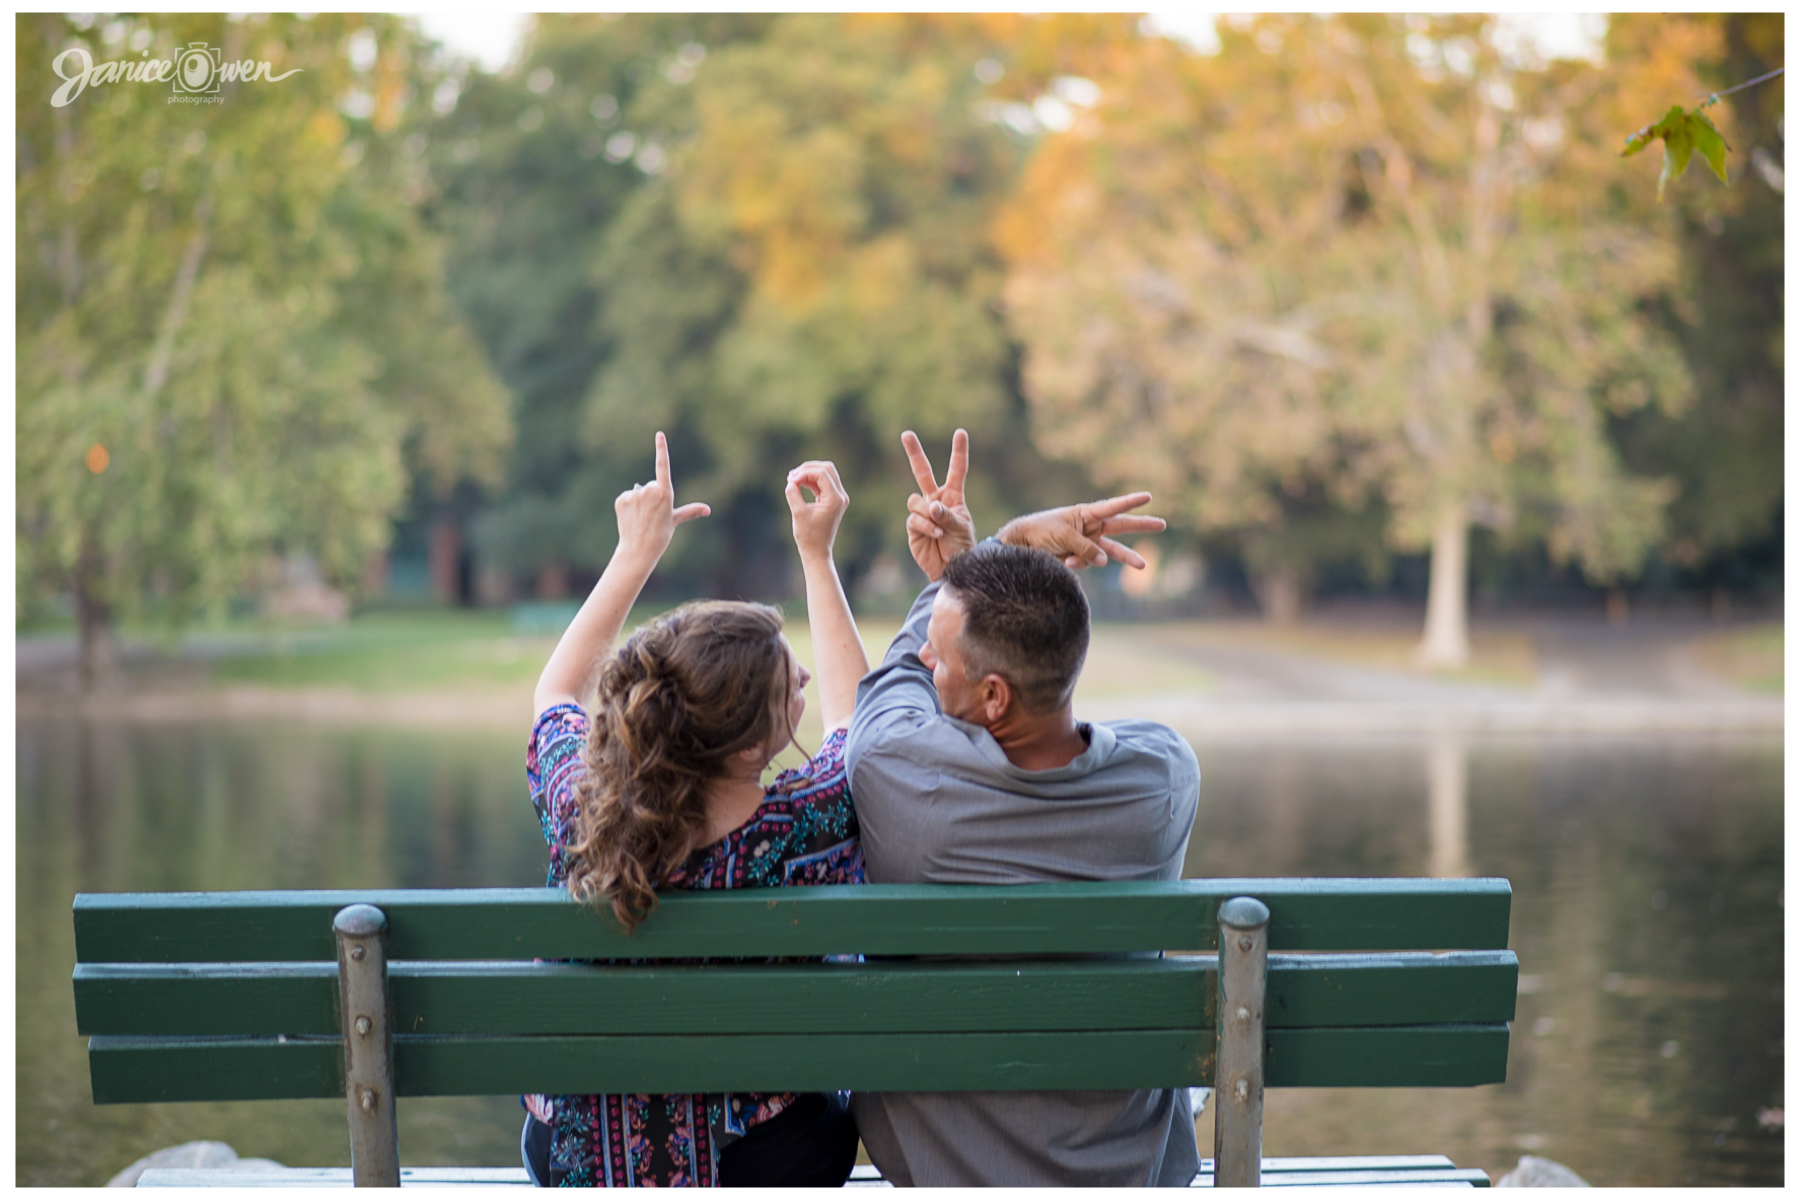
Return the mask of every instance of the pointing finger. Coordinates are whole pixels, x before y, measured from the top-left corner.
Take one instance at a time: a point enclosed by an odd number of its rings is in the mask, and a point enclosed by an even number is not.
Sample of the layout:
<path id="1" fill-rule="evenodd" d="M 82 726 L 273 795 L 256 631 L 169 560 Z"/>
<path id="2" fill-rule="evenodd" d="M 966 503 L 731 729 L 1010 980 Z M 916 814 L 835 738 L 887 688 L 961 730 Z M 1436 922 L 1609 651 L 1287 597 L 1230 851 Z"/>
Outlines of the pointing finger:
<path id="1" fill-rule="evenodd" d="M 1100 523 L 1100 532 L 1108 534 L 1160 532 L 1167 528 L 1167 523 L 1163 518 L 1147 516 L 1117 516 L 1104 519 Z"/>
<path id="2" fill-rule="evenodd" d="M 1081 506 L 1087 516 L 1103 519 L 1113 517 L 1143 505 L 1151 499 L 1150 492 L 1137 492 L 1110 498 L 1085 504 Z"/>
<path id="3" fill-rule="evenodd" d="M 655 475 L 656 481 L 669 489 L 672 496 L 672 487 L 669 454 L 665 435 L 659 431 L 655 436 Z"/>
<path id="4" fill-rule="evenodd" d="M 1099 545 L 1114 559 L 1134 568 L 1142 570 L 1147 568 L 1147 563 L 1141 556 L 1130 548 L 1108 537 L 1103 536 L 1097 539 Z"/>
<path id="5" fill-rule="evenodd" d="M 916 434 L 909 430 L 902 433 L 902 441 L 912 470 L 922 492 L 929 494 L 936 494 L 938 487 L 930 463 Z"/>

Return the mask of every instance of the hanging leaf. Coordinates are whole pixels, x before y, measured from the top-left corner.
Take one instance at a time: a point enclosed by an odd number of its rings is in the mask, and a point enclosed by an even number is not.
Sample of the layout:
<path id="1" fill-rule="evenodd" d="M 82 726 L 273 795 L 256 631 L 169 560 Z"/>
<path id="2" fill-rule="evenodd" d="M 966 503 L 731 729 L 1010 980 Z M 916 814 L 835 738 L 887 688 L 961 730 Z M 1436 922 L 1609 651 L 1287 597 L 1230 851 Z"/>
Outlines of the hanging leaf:
<path id="1" fill-rule="evenodd" d="M 1725 156 L 1729 147 L 1725 140 L 1701 109 L 1697 108 L 1690 115 L 1690 125 L 1693 130 L 1695 145 L 1721 182 L 1729 185 L 1725 164 Z"/>
<path id="2" fill-rule="evenodd" d="M 1685 172 L 1695 151 L 1699 151 L 1720 181 L 1730 186 L 1724 161 L 1729 145 L 1702 110 L 1715 100 L 1716 96 L 1690 111 L 1673 105 L 1662 119 L 1637 131 L 1627 141 L 1621 157 L 1636 155 L 1656 139 L 1662 139 L 1665 147 L 1663 169 L 1658 182 L 1658 201 L 1662 200 L 1666 183 L 1680 178 Z"/>

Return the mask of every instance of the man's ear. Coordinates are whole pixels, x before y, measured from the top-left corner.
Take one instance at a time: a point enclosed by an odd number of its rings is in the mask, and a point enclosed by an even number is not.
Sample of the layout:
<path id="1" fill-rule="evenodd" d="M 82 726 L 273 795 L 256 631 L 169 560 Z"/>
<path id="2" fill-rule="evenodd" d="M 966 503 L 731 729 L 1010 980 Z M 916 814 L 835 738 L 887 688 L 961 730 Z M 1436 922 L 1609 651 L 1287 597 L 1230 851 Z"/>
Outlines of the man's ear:
<path id="1" fill-rule="evenodd" d="M 986 726 L 990 727 L 1002 720 L 1011 710 L 1016 702 L 1016 698 L 1008 681 L 998 674 L 989 674 L 983 678 L 979 686 L 979 694 Z"/>

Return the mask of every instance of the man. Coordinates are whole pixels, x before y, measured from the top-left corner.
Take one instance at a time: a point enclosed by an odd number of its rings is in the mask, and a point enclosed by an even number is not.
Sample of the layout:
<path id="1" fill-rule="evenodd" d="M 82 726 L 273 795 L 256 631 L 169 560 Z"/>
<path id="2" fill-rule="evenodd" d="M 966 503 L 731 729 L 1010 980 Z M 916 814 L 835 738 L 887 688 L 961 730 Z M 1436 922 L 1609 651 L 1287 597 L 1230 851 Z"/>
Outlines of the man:
<path id="1" fill-rule="evenodd" d="M 978 547 L 963 496 L 968 438 L 958 430 L 945 483 L 941 489 L 914 434 L 903 437 L 921 492 L 909 499 L 908 543 L 929 580 L 881 665 L 861 681 L 846 752 L 869 881 L 1005 884 L 1060 880 L 1158 880 L 1179 878 L 1198 799 L 1199 768 L 1187 743 L 1167 727 L 1144 721 L 1076 722 L 1070 700 L 1088 645 L 1088 606 L 1070 565 L 1103 565 L 1110 556 L 1142 569 L 1144 561 L 1112 535 L 1162 529 L 1161 519 L 1126 515 L 1150 499 L 1143 493 L 1020 517 Z M 857 1094 L 853 1102 L 858 1129 L 874 1163 L 896 1184 L 926 1186 L 1017 1185 L 1186 1186 L 1199 1168 L 1187 1091 L 1186 1090 Z"/>

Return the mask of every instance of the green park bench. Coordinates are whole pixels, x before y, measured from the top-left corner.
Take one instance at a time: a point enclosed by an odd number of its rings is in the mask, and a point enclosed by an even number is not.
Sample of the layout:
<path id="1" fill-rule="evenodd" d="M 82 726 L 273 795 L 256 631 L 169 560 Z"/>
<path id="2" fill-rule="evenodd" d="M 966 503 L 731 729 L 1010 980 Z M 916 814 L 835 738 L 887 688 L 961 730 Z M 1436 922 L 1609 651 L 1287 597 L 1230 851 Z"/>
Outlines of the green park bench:
<path id="1" fill-rule="evenodd" d="M 1004 887 L 888 885 L 671 893 L 629 938 L 609 916 L 551 889 L 294 891 L 77 895 L 74 994 L 96 1104 L 346 1097 L 353 1168 L 147 1173 L 139 1184 L 526 1182 L 523 1169 L 400 1168 L 395 1120 L 398 1097 L 527 1093 L 884 1090 L 1014 1090 L 1215 1086 L 1215 1150 L 1197 1184 L 1400 1183 L 1487 1185 L 1487 1176 L 1438 1156 L 1264 1160 L 1260 1157 L 1264 1087 L 1463 1086 L 1503 1082 L 1519 968 L 1507 945 L 1511 889 L 1506 879 L 1213 879 L 1162 883 L 1069 883 Z M 731 961 L 699 965 L 596 965 L 535 959 L 811 958 L 862 954 L 868 962 Z M 1008 956 L 1002 961 L 907 959 L 925 955 Z"/>

